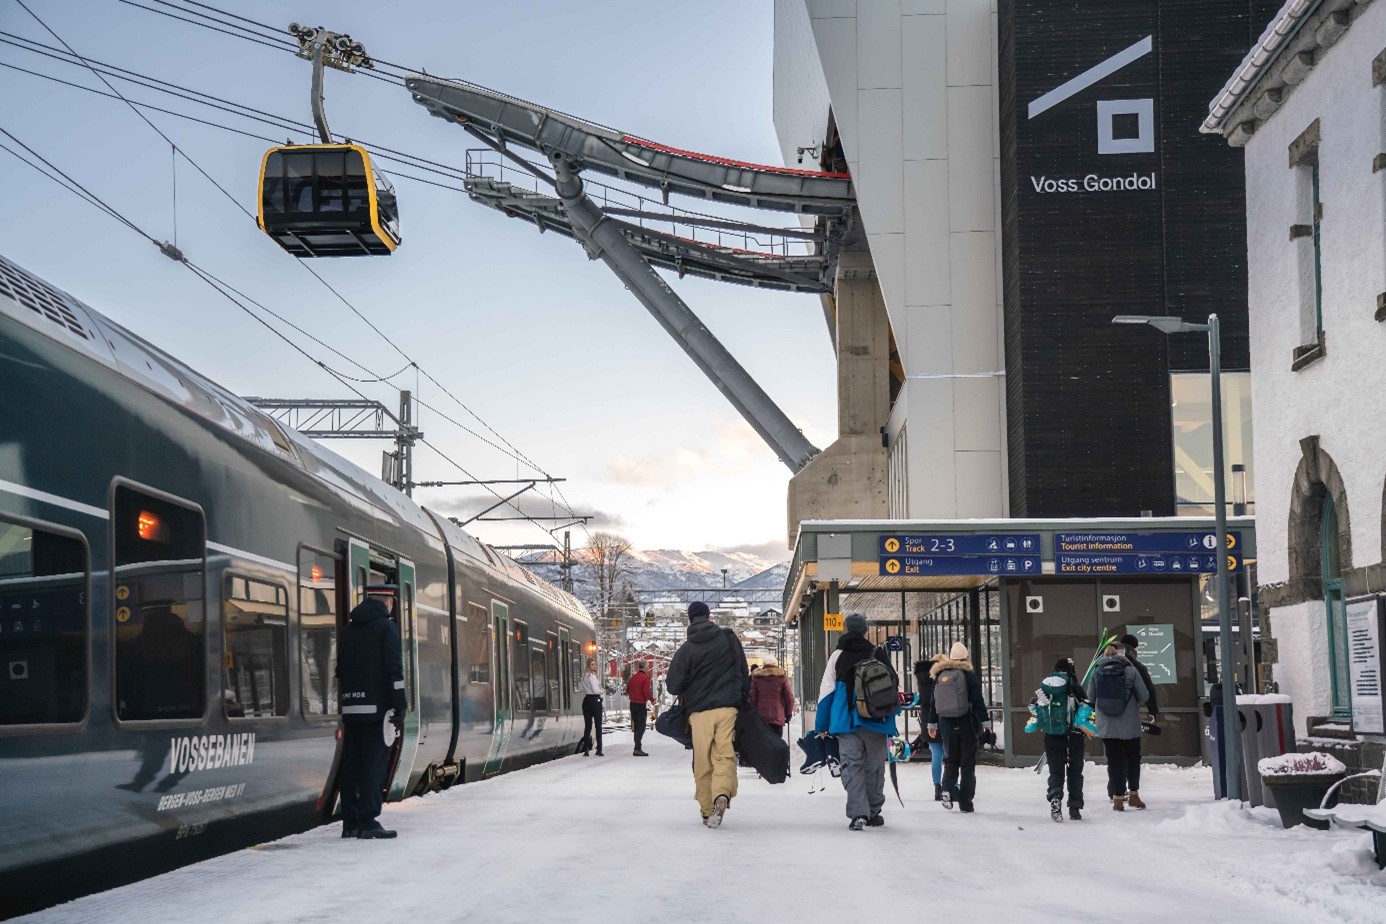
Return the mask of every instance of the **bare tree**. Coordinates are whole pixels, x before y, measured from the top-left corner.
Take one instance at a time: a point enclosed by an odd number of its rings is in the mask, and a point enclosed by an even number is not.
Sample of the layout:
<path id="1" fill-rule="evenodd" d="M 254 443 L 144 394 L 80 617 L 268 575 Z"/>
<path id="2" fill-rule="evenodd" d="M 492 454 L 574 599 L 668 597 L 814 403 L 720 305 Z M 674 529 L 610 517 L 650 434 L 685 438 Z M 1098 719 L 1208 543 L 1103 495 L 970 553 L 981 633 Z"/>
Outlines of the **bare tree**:
<path id="1" fill-rule="evenodd" d="M 592 602 L 599 616 L 604 617 L 612 615 L 613 606 L 617 603 L 622 586 L 629 584 L 631 564 L 628 556 L 632 546 L 628 540 L 614 533 L 597 532 L 591 534 L 588 545 L 580 553 L 582 561 L 591 568 L 595 585 Z"/>

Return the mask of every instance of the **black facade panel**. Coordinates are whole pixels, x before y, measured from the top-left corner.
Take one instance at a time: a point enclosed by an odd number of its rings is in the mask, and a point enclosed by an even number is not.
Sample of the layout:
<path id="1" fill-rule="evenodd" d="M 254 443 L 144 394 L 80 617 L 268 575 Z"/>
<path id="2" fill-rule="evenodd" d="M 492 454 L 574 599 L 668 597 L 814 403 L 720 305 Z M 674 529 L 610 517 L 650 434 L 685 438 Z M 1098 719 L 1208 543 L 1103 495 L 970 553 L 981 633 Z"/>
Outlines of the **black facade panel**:
<path id="1" fill-rule="evenodd" d="M 1207 370 L 1207 341 L 1194 333 L 1168 338 L 1149 327 L 1113 327 L 1109 320 L 1117 314 L 1178 315 L 1197 321 L 1216 311 L 1223 322 L 1223 369 L 1248 369 L 1244 184 L 1241 153 L 1197 131 L 1209 104 L 1269 20 L 1266 3 L 1243 0 L 1003 0 L 1000 6 L 1001 152 L 1005 324 L 1011 511 L 1014 516 L 1131 516 L 1147 509 L 1161 516 L 1175 513 L 1170 371 Z"/>

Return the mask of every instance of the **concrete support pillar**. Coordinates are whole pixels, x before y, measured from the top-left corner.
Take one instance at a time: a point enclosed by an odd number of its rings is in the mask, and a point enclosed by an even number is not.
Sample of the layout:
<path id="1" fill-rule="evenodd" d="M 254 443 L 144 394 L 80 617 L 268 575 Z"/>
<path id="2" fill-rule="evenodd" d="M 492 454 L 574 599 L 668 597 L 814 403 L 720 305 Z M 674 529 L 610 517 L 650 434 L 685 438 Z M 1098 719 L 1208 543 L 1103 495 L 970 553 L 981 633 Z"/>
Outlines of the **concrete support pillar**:
<path id="1" fill-rule="evenodd" d="M 887 455 L 880 432 L 889 414 L 889 323 L 884 300 L 868 253 L 845 253 L 840 256 L 835 287 L 839 438 L 792 478 L 788 490 L 788 546 L 793 548 L 802 519 L 878 519 L 886 517 L 888 492 Z"/>

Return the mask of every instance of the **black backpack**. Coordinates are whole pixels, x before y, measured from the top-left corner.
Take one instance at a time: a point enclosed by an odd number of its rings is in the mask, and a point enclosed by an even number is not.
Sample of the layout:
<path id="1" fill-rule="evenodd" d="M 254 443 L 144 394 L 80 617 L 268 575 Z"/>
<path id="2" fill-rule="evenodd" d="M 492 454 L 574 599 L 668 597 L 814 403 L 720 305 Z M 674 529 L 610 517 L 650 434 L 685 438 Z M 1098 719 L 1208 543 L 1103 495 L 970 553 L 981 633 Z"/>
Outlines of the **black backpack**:
<path id="1" fill-rule="evenodd" d="M 1127 691 L 1125 671 L 1128 665 L 1119 659 L 1105 661 L 1096 671 L 1093 684 L 1093 701 L 1097 710 L 1107 715 L 1118 716 L 1123 714 L 1131 693 Z"/>
<path id="2" fill-rule="evenodd" d="M 893 670 L 886 664 L 872 656 L 855 665 L 853 673 L 855 692 L 855 706 L 858 717 L 879 720 L 893 715 L 900 705 L 898 680 Z"/>

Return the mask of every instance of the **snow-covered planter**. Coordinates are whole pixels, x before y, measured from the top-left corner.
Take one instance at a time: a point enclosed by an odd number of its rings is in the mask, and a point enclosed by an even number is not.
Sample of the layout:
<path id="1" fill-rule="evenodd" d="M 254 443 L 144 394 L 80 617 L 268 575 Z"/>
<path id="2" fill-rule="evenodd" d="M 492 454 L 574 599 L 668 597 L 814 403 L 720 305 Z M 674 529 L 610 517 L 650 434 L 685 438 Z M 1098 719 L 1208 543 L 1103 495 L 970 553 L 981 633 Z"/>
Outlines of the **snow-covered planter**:
<path id="1" fill-rule="evenodd" d="M 1298 824 L 1306 824 L 1314 828 L 1327 829 L 1328 823 L 1307 819 L 1302 812 L 1306 808 L 1318 808 L 1329 790 L 1345 777 L 1347 767 L 1333 756 L 1319 752 L 1293 753 L 1259 760 L 1258 767 L 1264 785 L 1271 788 L 1283 827 L 1288 828 Z M 1329 803 L 1336 802 L 1336 796 Z"/>
<path id="2" fill-rule="evenodd" d="M 1290 753 L 1274 757 L 1263 758 L 1258 763 L 1258 770 L 1262 776 L 1307 776 L 1341 774 L 1346 773 L 1346 765 L 1331 755 L 1320 752 Z"/>

